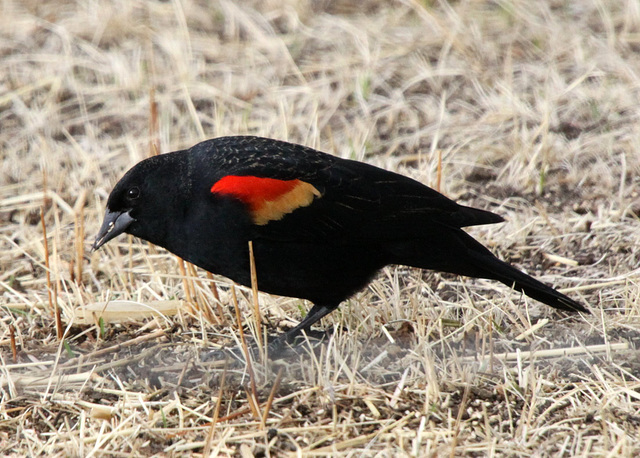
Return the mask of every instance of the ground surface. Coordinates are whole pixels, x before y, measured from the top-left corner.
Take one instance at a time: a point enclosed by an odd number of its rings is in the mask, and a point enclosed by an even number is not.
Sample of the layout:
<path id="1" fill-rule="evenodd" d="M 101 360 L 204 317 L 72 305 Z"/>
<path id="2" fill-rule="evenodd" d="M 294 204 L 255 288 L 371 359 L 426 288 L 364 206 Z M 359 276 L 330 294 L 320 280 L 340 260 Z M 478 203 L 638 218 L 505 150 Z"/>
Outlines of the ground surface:
<path id="1" fill-rule="evenodd" d="M 8 0 L 0 6 L 0 337 L 0 453 L 9 455 L 122 456 L 209 454 L 253 456 L 313 455 L 512 456 L 637 456 L 640 452 L 640 152 L 640 4 L 636 1 L 372 1 L 266 2 L 49 2 Z M 508 223 L 472 230 L 494 252 L 590 306 L 591 316 L 565 316 L 494 283 L 393 267 L 321 323 L 331 331 L 328 341 L 311 349 L 306 343 L 280 361 L 224 362 L 218 349 L 238 345 L 239 334 L 229 281 L 187 268 L 185 277 L 175 256 L 125 236 L 96 253 L 88 252 L 111 187 L 129 166 L 150 154 L 184 148 L 206 138 L 232 134 L 254 134 L 289 140 L 405 173 L 465 203 L 503 214 Z M 79 315 L 83 306 L 106 300 L 129 300 L 169 307 L 165 315 L 122 322 Z M 293 324 L 309 306 L 300 300 L 259 295 L 265 330 L 272 334 Z M 256 336 L 251 291 L 241 289 L 238 300 L 248 340 Z M 62 340 L 56 336 L 55 303 L 61 312 Z M 136 318 L 127 306 L 114 318 Z"/>

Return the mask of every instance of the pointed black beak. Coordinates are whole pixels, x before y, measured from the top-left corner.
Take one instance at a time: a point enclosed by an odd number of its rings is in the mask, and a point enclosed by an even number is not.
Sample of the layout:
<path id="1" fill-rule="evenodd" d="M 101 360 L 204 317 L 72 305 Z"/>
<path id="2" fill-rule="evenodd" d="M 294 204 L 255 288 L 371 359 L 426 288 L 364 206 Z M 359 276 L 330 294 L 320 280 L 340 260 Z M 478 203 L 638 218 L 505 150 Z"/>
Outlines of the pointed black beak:
<path id="1" fill-rule="evenodd" d="M 107 209 L 105 213 L 104 219 L 95 241 L 92 247 L 92 251 L 96 250 L 113 238 L 124 232 L 135 219 L 130 216 L 129 212 L 113 212 Z"/>

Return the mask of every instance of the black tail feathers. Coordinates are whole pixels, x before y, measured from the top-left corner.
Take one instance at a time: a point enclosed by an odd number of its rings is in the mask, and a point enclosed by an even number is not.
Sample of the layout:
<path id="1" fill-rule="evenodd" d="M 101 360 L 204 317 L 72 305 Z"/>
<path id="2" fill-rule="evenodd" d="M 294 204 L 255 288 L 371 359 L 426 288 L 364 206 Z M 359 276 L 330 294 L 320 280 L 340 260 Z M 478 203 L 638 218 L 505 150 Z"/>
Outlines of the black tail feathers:
<path id="1" fill-rule="evenodd" d="M 483 277 L 497 280 L 521 292 L 530 297 L 557 309 L 574 312 L 590 313 L 585 307 L 572 299 L 510 265 L 500 260 L 492 255 L 488 256 L 483 253 L 472 253 L 478 265 L 476 265 L 486 272 Z"/>
<path id="2" fill-rule="evenodd" d="M 574 312 L 590 313 L 584 306 L 549 286 L 537 280 L 496 257 L 493 253 L 463 230 L 444 226 L 440 232 L 425 233 L 423 239 L 398 240 L 387 245 L 389 256 L 389 263 L 407 265 L 422 268 L 448 272 L 464 276 L 490 279 L 499 281 L 532 298 L 557 309 Z M 475 215 L 481 218 L 488 218 L 493 214 L 486 212 Z M 466 225 L 472 224 L 471 218 L 467 218 Z M 437 239 L 438 243 L 433 243 L 429 241 Z"/>

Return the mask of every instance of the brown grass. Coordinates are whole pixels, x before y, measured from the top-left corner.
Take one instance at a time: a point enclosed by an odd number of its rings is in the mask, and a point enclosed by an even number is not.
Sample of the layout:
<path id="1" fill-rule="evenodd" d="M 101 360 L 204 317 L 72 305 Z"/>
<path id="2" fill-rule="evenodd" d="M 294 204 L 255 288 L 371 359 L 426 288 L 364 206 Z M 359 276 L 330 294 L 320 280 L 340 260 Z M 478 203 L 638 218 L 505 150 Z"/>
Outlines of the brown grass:
<path id="1" fill-rule="evenodd" d="M 0 175 L 0 449 L 1 455 L 124 456 L 203 454 L 238 455 L 585 456 L 637 456 L 640 452 L 640 223 L 640 4 L 636 1 L 345 1 L 40 2 L 7 0 L 0 9 L 0 141 L 2 156 Z M 374 283 L 322 322 L 333 331 L 330 341 L 313 349 L 305 344 L 285 360 L 252 363 L 254 389 L 245 364 L 217 359 L 219 347 L 240 345 L 229 281 L 186 268 L 182 275 L 176 258 L 141 241 L 123 236 L 96 253 L 88 252 L 111 187 L 128 167 L 150 154 L 181 149 L 206 138 L 232 134 L 253 134 L 289 140 L 408 174 L 465 203 L 495 210 L 509 222 L 472 231 L 499 255 L 591 306 L 592 317 L 565 316 L 494 283 L 397 267 L 385 269 Z M 99 308 L 85 325 L 73 321 L 81 306 L 115 299 L 144 303 L 184 299 L 191 303 L 172 316 L 155 315 L 134 322 L 100 319 Z M 293 323 L 309 305 L 299 300 L 259 295 L 265 330 L 270 335 Z M 237 290 L 248 337 L 257 333 L 250 288 Z M 52 303 L 61 309 L 63 339 L 57 337 Z M 42 207 L 46 238 L 39 220 Z"/>

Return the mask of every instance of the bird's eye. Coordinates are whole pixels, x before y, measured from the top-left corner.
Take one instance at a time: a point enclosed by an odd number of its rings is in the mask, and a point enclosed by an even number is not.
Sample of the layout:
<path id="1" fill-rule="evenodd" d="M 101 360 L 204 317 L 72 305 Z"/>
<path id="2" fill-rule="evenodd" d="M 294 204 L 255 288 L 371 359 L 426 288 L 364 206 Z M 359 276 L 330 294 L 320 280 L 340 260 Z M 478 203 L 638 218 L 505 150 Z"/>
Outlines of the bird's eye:
<path id="1" fill-rule="evenodd" d="M 135 187 L 131 187 L 127 192 L 127 195 L 128 199 L 133 200 L 137 199 L 140 195 L 140 191 L 139 188 Z"/>

